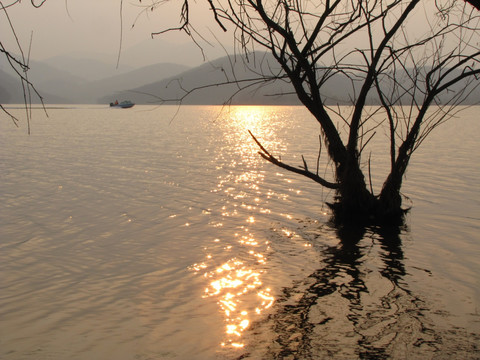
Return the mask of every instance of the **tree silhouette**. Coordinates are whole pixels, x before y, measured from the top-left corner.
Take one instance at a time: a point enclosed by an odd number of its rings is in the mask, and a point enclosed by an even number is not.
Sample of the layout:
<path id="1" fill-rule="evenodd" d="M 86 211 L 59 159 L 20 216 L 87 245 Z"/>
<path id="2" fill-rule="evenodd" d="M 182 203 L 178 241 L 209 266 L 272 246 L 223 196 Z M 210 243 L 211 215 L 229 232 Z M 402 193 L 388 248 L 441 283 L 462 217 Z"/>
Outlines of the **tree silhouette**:
<path id="1" fill-rule="evenodd" d="M 217 24 L 220 31 L 232 31 L 235 47 L 247 55 L 258 48 L 267 49 L 282 68 L 275 77 L 291 83 L 300 101 L 311 113 L 321 126 L 321 132 L 330 160 L 334 163 L 332 180 L 326 179 L 310 169 L 306 161 L 299 167 L 289 165 L 274 156 L 255 138 L 265 159 L 278 166 L 309 177 L 323 186 L 336 191 L 336 199 L 332 206 L 336 219 L 341 222 L 384 223 L 402 221 L 405 210 L 402 206 L 401 186 L 411 157 L 432 130 L 455 114 L 457 109 L 478 84 L 480 54 L 479 12 L 467 3 L 477 6 L 477 2 L 441 1 L 429 2 L 417 0 L 367 1 L 346 2 L 338 0 L 321 2 L 282 0 L 275 1 L 249 0 L 221 1 L 208 0 L 213 22 Z M 368 143 L 379 133 L 388 134 L 390 170 L 379 193 L 375 193 L 365 178 L 370 177 L 369 161 L 364 153 Z M 332 81 L 347 80 L 350 85 L 345 91 L 351 98 L 351 112 L 346 115 L 329 105 L 333 102 L 325 96 L 325 91 Z M 161 31 L 181 30 L 193 37 L 199 36 L 191 24 L 189 0 L 182 0 L 179 26 Z M 166 1 L 155 1 L 148 7 L 153 10 L 163 5 Z"/>

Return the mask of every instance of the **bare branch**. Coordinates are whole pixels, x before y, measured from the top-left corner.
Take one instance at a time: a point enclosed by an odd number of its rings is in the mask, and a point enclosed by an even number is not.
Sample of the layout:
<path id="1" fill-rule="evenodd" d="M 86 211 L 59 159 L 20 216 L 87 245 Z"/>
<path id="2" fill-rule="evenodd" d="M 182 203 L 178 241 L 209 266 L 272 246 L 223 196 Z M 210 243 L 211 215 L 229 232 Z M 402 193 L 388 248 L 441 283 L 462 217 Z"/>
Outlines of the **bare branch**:
<path id="1" fill-rule="evenodd" d="M 282 162 L 269 153 L 263 146 L 255 137 L 249 129 L 248 131 L 249 133 L 260 148 L 262 150 L 259 153 L 262 157 L 273 164 L 292 172 L 303 175 L 311 179 L 325 187 L 332 189 L 338 189 L 339 185 L 338 183 L 333 183 L 326 180 L 322 178 L 317 174 L 312 173 L 306 168 L 304 169 L 293 167 Z"/>
<path id="2" fill-rule="evenodd" d="M 40 0 L 40 3 L 38 4 L 35 3 L 35 0 L 31 0 L 31 4 L 36 8 L 40 8 L 47 0 Z"/>

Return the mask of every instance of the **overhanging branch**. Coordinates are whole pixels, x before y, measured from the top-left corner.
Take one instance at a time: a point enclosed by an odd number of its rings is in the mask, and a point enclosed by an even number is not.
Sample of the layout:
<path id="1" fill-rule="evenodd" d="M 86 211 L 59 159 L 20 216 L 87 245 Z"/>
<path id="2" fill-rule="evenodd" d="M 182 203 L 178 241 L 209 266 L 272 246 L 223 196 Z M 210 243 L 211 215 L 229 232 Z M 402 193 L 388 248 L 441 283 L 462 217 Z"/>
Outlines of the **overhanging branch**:
<path id="1" fill-rule="evenodd" d="M 325 187 L 331 189 L 339 189 L 339 184 L 330 182 L 324 179 L 317 174 L 316 174 L 309 171 L 305 165 L 305 169 L 294 167 L 284 163 L 279 160 L 269 153 L 257 139 L 249 129 L 248 131 L 249 133 L 260 148 L 259 154 L 265 159 L 273 164 L 292 172 L 303 175 L 311 179 Z"/>

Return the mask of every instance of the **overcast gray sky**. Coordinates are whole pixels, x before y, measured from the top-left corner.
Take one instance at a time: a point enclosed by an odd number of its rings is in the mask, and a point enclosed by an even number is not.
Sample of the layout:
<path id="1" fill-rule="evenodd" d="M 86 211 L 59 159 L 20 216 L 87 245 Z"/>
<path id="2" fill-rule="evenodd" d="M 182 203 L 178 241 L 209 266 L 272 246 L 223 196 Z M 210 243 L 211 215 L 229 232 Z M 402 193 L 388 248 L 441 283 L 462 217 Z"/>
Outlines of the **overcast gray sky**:
<path id="1" fill-rule="evenodd" d="M 97 53 L 106 54 L 115 58 L 119 48 L 120 38 L 120 0 L 47 0 L 41 8 L 35 9 L 29 1 L 24 1 L 8 9 L 8 13 L 14 25 L 24 50 L 28 48 L 31 33 L 33 30 L 33 38 L 31 59 L 43 59 L 63 54 L 86 54 Z M 126 49 L 138 43 L 151 41 L 154 47 L 156 42 L 151 40 L 150 33 L 172 26 L 178 26 L 178 10 L 165 8 L 154 11 L 144 11 L 138 0 L 123 0 L 123 48 Z M 158 41 L 166 41 L 178 43 L 185 43 L 190 40 L 184 35 L 176 32 L 162 36 Z M 12 50 L 12 36 L 7 40 L 5 36 L 9 31 L 7 23 L 2 16 L 0 23 L 0 33 L 2 33 L 2 41 Z M 206 12 L 204 16 L 196 16 L 197 20 L 210 15 Z M 4 5 L 10 3 L 3 0 Z"/>

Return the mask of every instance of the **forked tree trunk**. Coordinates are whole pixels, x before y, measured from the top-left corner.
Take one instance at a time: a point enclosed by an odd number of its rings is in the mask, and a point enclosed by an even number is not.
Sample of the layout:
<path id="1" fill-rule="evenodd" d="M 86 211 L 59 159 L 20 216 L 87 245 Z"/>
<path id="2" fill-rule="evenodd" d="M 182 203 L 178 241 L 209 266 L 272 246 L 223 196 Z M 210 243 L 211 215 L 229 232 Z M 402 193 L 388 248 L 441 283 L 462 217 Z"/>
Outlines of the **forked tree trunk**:
<path id="1" fill-rule="evenodd" d="M 403 223 L 404 217 L 406 210 L 402 208 L 402 200 L 400 191 L 398 187 L 389 182 L 383 189 L 380 196 L 374 196 L 359 178 L 354 179 L 350 178 L 348 182 L 341 185 L 337 192 L 335 203 L 329 204 L 333 211 L 333 217 L 336 224 L 341 225 L 357 224 L 362 225 L 399 225 Z"/>
<path id="2" fill-rule="evenodd" d="M 385 182 L 380 195 L 376 196 L 369 190 L 363 173 L 358 162 L 351 160 L 338 179 L 340 186 L 337 190 L 336 198 L 336 202 L 330 205 L 333 211 L 334 219 L 337 224 L 342 225 L 356 224 L 365 225 L 399 225 L 403 223 L 404 217 L 406 210 L 402 208 L 402 199 L 400 191 L 403 177 L 398 171 L 392 171 Z"/>

